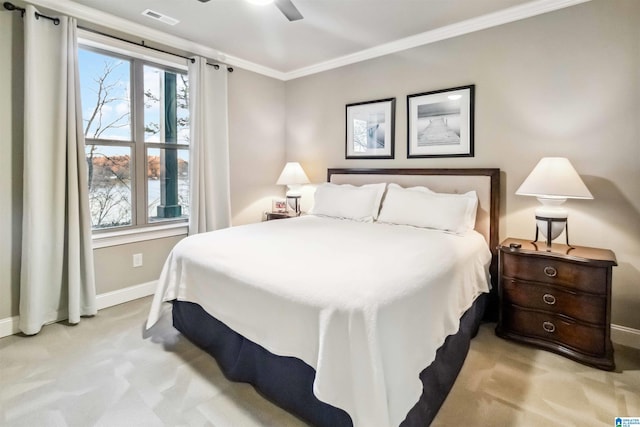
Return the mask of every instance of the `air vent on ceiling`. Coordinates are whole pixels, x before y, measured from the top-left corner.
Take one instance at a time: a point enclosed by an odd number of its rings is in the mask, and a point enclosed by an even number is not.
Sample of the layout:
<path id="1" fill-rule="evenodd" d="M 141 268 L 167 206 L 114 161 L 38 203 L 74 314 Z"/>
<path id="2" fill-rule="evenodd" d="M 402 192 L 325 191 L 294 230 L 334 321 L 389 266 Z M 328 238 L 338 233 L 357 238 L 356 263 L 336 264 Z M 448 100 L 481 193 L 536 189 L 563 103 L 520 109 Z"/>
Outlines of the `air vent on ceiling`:
<path id="1" fill-rule="evenodd" d="M 150 9 L 147 9 L 142 12 L 142 15 L 146 16 L 153 19 L 157 20 L 169 25 L 175 25 L 180 21 Z"/>

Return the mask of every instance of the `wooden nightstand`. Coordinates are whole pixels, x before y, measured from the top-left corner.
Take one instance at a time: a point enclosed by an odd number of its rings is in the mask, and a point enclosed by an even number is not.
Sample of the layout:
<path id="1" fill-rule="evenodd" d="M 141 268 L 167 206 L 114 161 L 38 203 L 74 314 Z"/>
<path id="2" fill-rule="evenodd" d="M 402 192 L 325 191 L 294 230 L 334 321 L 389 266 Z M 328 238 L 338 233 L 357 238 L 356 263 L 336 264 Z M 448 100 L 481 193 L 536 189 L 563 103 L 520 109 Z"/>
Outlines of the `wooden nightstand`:
<path id="1" fill-rule="evenodd" d="M 529 241 L 509 238 L 499 245 L 499 285 L 500 309 L 496 335 L 534 345 L 557 353 L 582 363 L 606 370 L 615 369 L 612 343 L 610 337 L 611 290 L 612 267 L 617 265 L 615 254 L 610 250 L 575 246 L 573 249 L 565 245 L 554 244 L 548 252 L 545 243 L 534 244 Z M 522 245 L 515 249 L 512 245 Z"/>
<path id="2" fill-rule="evenodd" d="M 266 221 L 274 220 L 279 219 L 293 218 L 297 216 L 296 214 L 291 212 L 283 213 L 270 212 L 266 212 Z"/>

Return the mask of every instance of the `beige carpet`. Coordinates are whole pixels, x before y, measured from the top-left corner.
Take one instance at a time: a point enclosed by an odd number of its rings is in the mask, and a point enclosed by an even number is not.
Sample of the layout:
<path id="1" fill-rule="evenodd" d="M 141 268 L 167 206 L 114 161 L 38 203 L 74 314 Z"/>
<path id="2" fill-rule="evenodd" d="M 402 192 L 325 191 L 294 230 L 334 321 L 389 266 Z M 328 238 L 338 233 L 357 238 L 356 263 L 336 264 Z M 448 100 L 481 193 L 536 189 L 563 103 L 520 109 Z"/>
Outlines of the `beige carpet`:
<path id="1" fill-rule="evenodd" d="M 143 339 L 142 327 L 151 299 L 146 298 L 100 311 L 95 318 L 85 319 L 77 326 L 57 324 L 47 326 L 35 337 L 12 336 L 0 339 L 0 426 L 231 426 L 306 426 L 302 422 L 263 399 L 249 385 L 227 382 L 212 358 L 191 344 L 173 329 L 167 316 Z M 586 367 L 550 353 L 508 342 L 494 336 L 492 324 L 485 324 L 475 340 L 464 367 L 454 387 L 433 424 L 439 426 L 613 426 L 614 416 L 640 416 L 640 350 L 615 346 L 618 372 L 610 373 Z"/>

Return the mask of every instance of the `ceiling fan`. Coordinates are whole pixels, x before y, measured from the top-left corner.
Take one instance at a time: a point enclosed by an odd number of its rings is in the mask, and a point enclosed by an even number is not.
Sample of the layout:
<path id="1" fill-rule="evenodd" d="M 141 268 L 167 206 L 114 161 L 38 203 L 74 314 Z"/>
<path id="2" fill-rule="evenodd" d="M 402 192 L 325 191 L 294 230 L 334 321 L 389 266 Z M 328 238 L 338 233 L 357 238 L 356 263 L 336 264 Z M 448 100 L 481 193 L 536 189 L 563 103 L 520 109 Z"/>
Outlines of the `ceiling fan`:
<path id="1" fill-rule="evenodd" d="M 265 5 L 273 2 L 289 21 L 295 21 L 303 19 L 303 17 L 291 0 L 246 0 L 255 4 Z M 205 3 L 211 0 L 198 0 L 201 2 Z"/>

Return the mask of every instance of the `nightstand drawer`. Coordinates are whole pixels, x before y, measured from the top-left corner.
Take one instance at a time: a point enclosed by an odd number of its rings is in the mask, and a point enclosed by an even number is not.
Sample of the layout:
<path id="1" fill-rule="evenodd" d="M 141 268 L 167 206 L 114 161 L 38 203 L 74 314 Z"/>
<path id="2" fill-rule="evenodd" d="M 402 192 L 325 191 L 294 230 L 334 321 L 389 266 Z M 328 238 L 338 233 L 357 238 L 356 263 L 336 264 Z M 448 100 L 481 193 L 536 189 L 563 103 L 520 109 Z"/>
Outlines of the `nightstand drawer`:
<path id="1" fill-rule="evenodd" d="M 580 293 L 565 291 L 556 286 L 521 281 L 503 277 L 502 281 L 503 297 L 505 302 L 523 307 L 543 310 L 557 314 L 562 314 L 586 322 L 598 325 L 606 325 L 606 298 L 602 296 L 588 295 Z"/>
<path id="2" fill-rule="evenodd" d="M 606 293 L 607 271 L 603 268 L 593 267 L 585 265 L 578 265 L 559 260 L 530 257 L 514 255 L 507 253 L 502 253 L 503 259 L 502 274 L 511 278 L 555 284 L 559 284 L 571 288 L 591 293 L 603 295 Z"/>
<path id="3" fill-rule="evenodd" d="M 601 356 L 605 354 L 605 335 L 603 327 L 593 327 L 575 322 L 571 322 L 560 317 L 552 314 L 522 309 L 512 306 L 505 306 L 503 315 L 508 322 L 512 331 L 521 335 L 540 339 L 564 346 L 594 356 Z"/>
<path id="4" fill-rule="evenodd" d="M 504 314 L 510 323 L 512 331 L 522 335 L 540 339 L 564 346 L 594 356 L 602 356 L 605 352 L 605 334 L 602 328 L 588 326 L 575 322 L 571 322 L 555 315 L 521 309 L 512 306 L 504 310 Z"/>

